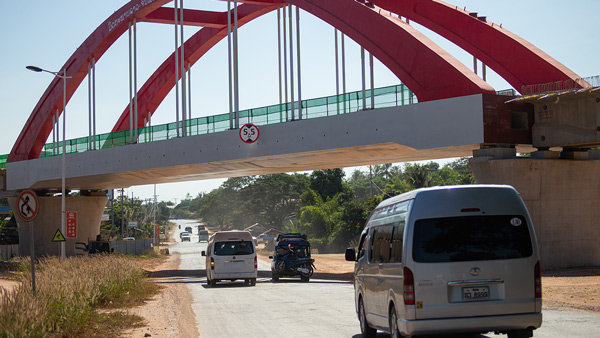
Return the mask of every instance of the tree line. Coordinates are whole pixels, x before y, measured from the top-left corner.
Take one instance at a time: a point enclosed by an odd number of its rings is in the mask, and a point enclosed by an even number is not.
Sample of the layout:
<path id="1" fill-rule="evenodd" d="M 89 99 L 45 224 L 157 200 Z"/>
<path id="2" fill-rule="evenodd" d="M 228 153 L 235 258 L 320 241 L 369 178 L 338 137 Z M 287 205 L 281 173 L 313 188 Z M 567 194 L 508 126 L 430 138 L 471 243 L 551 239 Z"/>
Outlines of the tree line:
<path id="1" fill-rule="evenodd" d="M 291 173 L 229 178 L 219 188 L 207 193 L 199 193 L 195 198 L 189 195 L 170 212 L 173 218 L 201 218 L 210 225 L 223 229 L 242 229 L 257 223 L 267 228 L 271 228 L 287 232 L 299 232 L 307 234 L 313 247 L 321 253 L 341 252 L 358 238 L 368 217 L 378 203 L 387 198 L 421 187 L 476 183 L 466 158 L 462 158 L 442 166 L 434 161 L 425 164 L 407 163 L 400 166 L 388 164 L 370 166 L 371 172 L 356 170 L 347 179 L 342 169 L 315 170 L 310 174 Z"/>

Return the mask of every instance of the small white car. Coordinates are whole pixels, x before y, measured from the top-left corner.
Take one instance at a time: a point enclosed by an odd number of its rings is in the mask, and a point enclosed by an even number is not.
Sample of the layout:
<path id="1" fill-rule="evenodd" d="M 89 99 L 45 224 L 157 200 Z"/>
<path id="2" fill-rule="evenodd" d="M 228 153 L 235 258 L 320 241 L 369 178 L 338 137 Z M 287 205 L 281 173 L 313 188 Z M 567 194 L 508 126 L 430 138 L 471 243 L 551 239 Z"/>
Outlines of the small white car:
<path id="1" fill-rule="evenodd" d="M 180 235 L 181 240 L 182 242 L 187 241 L 191 241 L 191 237 L 190 233 L 186 232 L 182 232 Z"/>

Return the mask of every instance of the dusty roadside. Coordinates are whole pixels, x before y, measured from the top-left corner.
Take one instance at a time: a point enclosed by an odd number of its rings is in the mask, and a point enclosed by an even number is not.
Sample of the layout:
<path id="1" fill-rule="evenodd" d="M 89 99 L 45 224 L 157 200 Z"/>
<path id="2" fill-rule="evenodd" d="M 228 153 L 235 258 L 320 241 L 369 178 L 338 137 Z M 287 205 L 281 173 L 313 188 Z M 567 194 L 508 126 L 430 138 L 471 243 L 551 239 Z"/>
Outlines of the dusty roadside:
<path id="1" fill-rule="evenodd" d="M 129 309 L 129 313 L 143 317 L 146 321 L 144 326 L 130 329 L 125 332 L 120 336 L 123 338 L 134 338 L 143 337 L 166 338 L 176 337 L 187 338 L 192 338 L 199 337 L 194 313 L 191 306 L 191 295 L 189 290 L 186 285 L 182 280 L 184 278 L 176 273 L 179 268 L 179 254 L 171 254 L 166 260 L 159 264 L 154 266 L 148 264 L 144 264 L 143 268 L 149 274 L 148 280 L 161 286 L 161 291 L 141 306 L 135 308 Z"/>

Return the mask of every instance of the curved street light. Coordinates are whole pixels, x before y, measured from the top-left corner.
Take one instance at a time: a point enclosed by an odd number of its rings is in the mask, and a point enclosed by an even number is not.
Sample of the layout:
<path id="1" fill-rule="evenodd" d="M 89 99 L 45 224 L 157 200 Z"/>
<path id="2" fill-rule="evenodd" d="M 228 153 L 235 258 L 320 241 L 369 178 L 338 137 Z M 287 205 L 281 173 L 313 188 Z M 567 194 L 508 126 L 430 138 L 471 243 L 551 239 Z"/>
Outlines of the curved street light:
<path id="1" fill-rule="evenodd" d="M 62 171 L 61 192 L 62 190 L 61 199 L 61 230 L 62 234 L 66 234 L 66 196 L 66 187 L 65 166 L 66 160 L 65 156 L 66 152 L 66 129 L 65 131 L 66 123 L 65 124 L 66 116 L 66 80 L 72 78 L 71 76 L 66 76 L 66 68 L 58 72 L 54 72 L 43 69 L 39 67 L 29 65 L 31 66 L 26 66 L 27 69 L 36 72 L 44 72 L 49 73 L 63 80 L 63 125 L 62 132 L 63 130 L 62 145 Z M 63 240 L 61 243 L 61 255 L 60 259 L 63 263 L 66 258 L 65 248 L 66 250 L 66 244 Z"/>

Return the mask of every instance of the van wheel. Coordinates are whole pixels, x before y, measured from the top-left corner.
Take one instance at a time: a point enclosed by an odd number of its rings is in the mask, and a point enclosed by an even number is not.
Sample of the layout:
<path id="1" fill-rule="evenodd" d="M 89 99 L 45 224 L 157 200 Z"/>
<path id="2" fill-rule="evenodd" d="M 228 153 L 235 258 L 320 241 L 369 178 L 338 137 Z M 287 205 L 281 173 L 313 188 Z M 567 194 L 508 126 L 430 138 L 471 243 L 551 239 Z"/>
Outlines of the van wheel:
<path id="1" fill-rule="evenodd" d="M 251 280 L 250 278 L 250 285 L 252 286 L 256 286 L 256 278 L 252 278 Z"/>
<path id="2" fill-rule="evenodd" d="M 279 281 L 279 275 L 277 273 L 273 272 L 272 273 L 272 281 L 276 282 Z"/>
<path id="3" fill-rule="evenodd" d="M 216 280 L 211 279 L 210 282 L 211 287 L 215 287 L 216 285 Z"/>
<path id="4" fill-rule="evenodd" d="M 369 337 L 375 337 L 376 333 L 376 329 L 370 327 L 367 321 L 363 303 L 362 299 L 359 299 L 359 317 L 361 332 L 362 336 L 366 338 Z"/>
<path id="5" fill-rule="evenodd" d="M 402 336 L 399 331 L 398 328 L 396 311 L 394 306 L 390 309 L 389 322 L 389 326 L 390 330 L 391 338 L 401 338 Z"/>
<path id="6" fill-rule="evenodd" d="M 301 276 L 301 281 L 304 282 L 309 282 L 310 278 L 308 277 Z"/>

